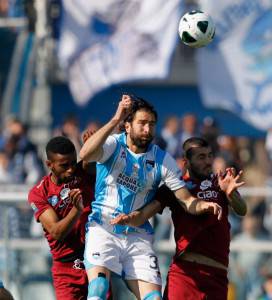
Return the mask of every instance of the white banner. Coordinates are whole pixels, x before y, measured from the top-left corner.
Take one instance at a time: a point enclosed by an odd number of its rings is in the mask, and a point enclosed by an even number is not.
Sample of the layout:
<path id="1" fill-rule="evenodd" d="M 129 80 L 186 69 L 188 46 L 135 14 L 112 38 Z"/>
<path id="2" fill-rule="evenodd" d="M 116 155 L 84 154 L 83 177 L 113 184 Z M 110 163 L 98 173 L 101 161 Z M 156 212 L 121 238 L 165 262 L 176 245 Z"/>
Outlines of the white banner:
<path id="1" fill-rule="evenodd" d="M 179 19 L 181 15 L 181 0 L 104 0 L 100 1 L 72 0 L 63 0 L 64 7 L 62 33 L 59 48 L 59 58 L 62 65 L 67 71 L 70 88 L 76 102 L 82 105 L 89 101 L 94 94 L 110 85 L 122 82 L 143 79 L 165 78 L 168 74 L 170 61 L 178 36 L 177 31 Z"/>
<path id="2" fill-rule="evenodd" d="M 219 107 L 227 109 L 239 115 L 246 121 L 258 128 L 265 130 L 272 127 L 272 2 L 269 0 L 226 0 L 222 1 L 206 0 L 200 0 L 201 9 L 209 13 L 216 23 L 216 37 L 209 47 L 204 48 L 198 51 L 197 57 L 198 63 L 199 84 L 204 103 L 207 107 Z"/>

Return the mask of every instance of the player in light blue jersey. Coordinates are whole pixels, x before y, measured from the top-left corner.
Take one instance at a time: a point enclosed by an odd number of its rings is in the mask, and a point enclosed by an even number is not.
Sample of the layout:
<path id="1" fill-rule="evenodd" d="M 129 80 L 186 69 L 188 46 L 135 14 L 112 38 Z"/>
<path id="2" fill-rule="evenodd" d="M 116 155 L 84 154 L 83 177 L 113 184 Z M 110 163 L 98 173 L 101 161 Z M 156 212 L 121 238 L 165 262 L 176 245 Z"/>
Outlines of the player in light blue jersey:
<path id="1" fill-rule="evenodd" d="M 157 113 L 149 103 L 140 98 L 134 99 L 130 96 L 124 94 L 113 118 L 90 138 L 86 142 L 80 152 L 80 156 L 84 161 L 97 161 L 97 175 L 95 191 L 95 199 L 92 203 L 92 212 L 89 218 L 86 238 L 85 253 L 85 266 L 88 274 L 89 284 L 88 300 L 104 300 L 109 284 L 110 273 L 113 272 L 123 276 L 128 286 L 138 299 L 151 300 L 161 300 L 161 280 L 157 258 L 152 247 L 152 236 L 153 230 L 148 221 L 140 227 L 130 227 L 122 225 L 111 226 L 110 221 L 119 214 L 128 214 L 150 203 L 158 187 L 163 183 L 167 185 L 174 192 L 178 202 L 182 205 L 187 212 L 193 214 L 212 213 L 221 218 L 222 210 L 218 204 L 197 199 L 191 195 L 180 178 L 181 173 L 174 159 L 166 152 L 162 150 L 156 145 L 152 144 L 157 120 Z M 120 134 L 111 134 L 123 122 L 124 132 Z"/>

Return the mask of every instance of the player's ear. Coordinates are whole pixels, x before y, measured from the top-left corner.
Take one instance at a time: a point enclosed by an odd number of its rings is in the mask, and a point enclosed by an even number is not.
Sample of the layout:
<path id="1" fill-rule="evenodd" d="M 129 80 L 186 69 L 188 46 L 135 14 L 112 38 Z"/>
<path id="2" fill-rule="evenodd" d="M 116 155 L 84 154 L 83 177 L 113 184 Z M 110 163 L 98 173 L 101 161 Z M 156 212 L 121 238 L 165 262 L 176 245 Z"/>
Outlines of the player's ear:
<path id="1" fill-rule="evenodd" d="M 130 128 L 131 126 L 130 122 L 126 122 L 125 121 L 124 126 L 126 133 L 129 133 L 130 132 Z"/>
<path id="2" fill-rule="evenodd" d="M 188 163 L 189 163 L 187 158 L 186 157 L 182 157 L 181 161 L 182 159 L 182 163 L 185 169 L 187 169 L 188 165 Z"/>
<path id="3" fill-rule="evenodd" d="M 52 162 L 50 160 L 46 160 L 45 162 L 47 167 L 48 167 L 50 170 L 52 166 Z"/>

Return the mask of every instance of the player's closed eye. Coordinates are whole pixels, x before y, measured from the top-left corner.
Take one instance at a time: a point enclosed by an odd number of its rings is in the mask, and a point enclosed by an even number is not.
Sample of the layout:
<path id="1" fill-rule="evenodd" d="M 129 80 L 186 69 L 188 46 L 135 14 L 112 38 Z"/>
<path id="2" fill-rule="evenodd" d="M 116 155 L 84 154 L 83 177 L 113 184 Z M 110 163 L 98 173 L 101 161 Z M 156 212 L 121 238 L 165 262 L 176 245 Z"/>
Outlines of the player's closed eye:
<path id="1" fill-rule="evenodd" d="M 76 161 L 69 164 L 61 164 L 60 167 L 64 169 L 69 169 L 71 167 L 75 167 L 76 166 L 76 162 Z"/>

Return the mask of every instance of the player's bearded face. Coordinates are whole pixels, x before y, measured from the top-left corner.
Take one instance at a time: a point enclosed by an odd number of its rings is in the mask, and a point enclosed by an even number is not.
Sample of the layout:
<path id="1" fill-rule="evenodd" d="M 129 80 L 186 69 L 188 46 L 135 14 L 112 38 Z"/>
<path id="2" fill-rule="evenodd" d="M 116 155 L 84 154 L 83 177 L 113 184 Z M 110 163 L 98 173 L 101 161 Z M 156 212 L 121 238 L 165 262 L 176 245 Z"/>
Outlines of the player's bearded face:
<path id="1" fill-rule="evenodd" d="M 148 112 L 142 111 L 138 111 L 129 126 L 129 132 L 128 132 L 131 140 L 133 144 L 139 148 L 144 149 L 146 149 L 153 139 L 154 138 L 156 121 L 154 115 Z"/>
<path id="2" fill-rule="evenodd" d="M 77 161 L 76 160 L 76 156 L 75 154 L 63 155 L 57 154 L 52 161 L 51 166 L 50 168 L 58 183 L 67 183 L 71 181 L 73 179 Z"/>
<path id="3" fill-rule="evenodd" d="M 139 134 L 132 128 L 131 127 L 130 136 L 131 140 L 135 146 L 136 145 L 139 148 L 147 148 L 149 144 L 150 144 L 153 139 L 153 135 L 143 135 Z"/>
<path id="4" fill-rule="evenodd" d="M 213 154 L 210 147 L 206 148 L 198 148 L 194 149 L 194 153 L 189 161 L 189 166 L 190 172 L 192 176 L 198 179 L 204 179 L 208 177 L 209 177 L 212 172 L 213 156 Z"/>

